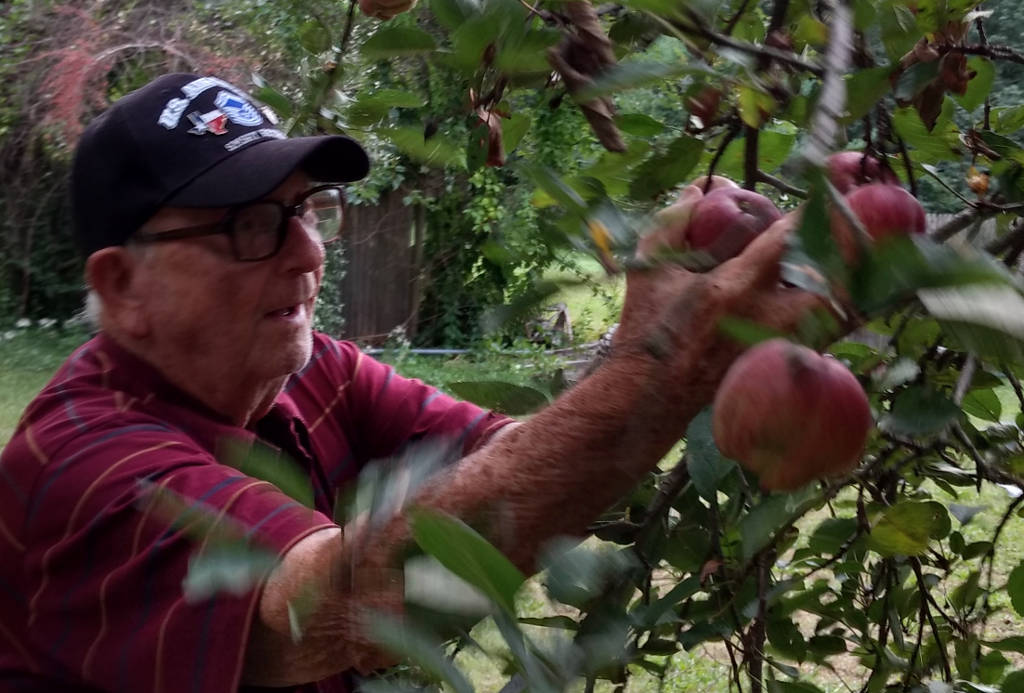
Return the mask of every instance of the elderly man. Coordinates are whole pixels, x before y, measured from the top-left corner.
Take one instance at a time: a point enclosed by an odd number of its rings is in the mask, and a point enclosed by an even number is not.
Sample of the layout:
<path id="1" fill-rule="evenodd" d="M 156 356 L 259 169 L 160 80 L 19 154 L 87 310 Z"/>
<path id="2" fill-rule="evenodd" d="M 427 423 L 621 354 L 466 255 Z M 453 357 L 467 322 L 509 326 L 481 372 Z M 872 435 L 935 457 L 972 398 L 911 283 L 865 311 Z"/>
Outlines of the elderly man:
<path id="1" fill-rule="evenodd" d="M 704 275 L 666 267 L 632 275 L 613 355 L 596 373 L 522 425 L 454 400 L 363 355 L 353 345 L 311 332 L 311 321 L 324 263 L 323 243 L 339 235 L 342 211 L 339 183 L 362 178 L 369 166 L 361 146 L 346 137 L 286 138 L 244 92 L 216 78 L 177 74 L 162 77 L 117 102 L 86 129 L 77 148 L 71 184 L 76 235 L 87 255 L 86 278 L 99 312 L 100 333 L 73 354 L 27 411 L 0 460 L 0 677 L 6 691 L 225 691 L 252 686 L 292 686 L 296 690 L 344 690 L 348 670 L 368 671 L 389 662 L 365 637 L 362 620 L 371 608 L 401 609 L 400 554 L 409 541 L 405 518 L 340 527 L 332 520 L 337 493 L 371 460 L 387 458 L 426 438 L 453 441 L 462 459 L 425 484 L 413 501 L 471 521 L 524 570 L 531 568 L 540 544 L 556 535 L 575 535 L 658 462 L 710 397 L 739 348 L 719 333 L 716 323 L 725 314 L 744 316 L 778 329 L 790 329 L 818 300 L 778 282 L 778 261 L 786 242 L 784 229 L 766 233 L 739 257 Z M 220 593 L 199 601 L 184 599 L 182 583 L 202 540 L 156 502 L 167 494 L 206 513 L 277 556 L 276 568 L 244 594 Z M 313 484 L 315 509 L 304 508 L 271 484 L 248 476 L 237 465 L 238 449 L 287 458 L 300 466 Z M 306 593 L 317 599 L 299 642 L 290 637 L 289 603 Z M 664 228 L 646 240 L 644 248 L 677 245 L 680 229 Z"/>

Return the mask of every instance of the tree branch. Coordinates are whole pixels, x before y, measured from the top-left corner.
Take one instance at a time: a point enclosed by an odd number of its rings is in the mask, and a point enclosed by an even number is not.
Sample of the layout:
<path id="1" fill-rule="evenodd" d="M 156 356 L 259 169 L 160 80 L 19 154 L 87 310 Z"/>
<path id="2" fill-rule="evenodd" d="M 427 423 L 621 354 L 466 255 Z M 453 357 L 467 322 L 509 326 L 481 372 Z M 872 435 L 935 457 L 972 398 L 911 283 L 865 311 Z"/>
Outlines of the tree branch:
<path id="1" fill-rule="evenodd" d="M 728 48 L 760 58 L 774 60 L 820 77 L 825 73 L 822 67 L 801 59 L 791 52 L 786 52 L 767 46 L 740 41 L 710 29 L 702 24 L 700 20 L 691 12 L 687 12 L 692 23 L 688 24 L 677 21 L 671 22 L 671 26 L 685 34 L 691 34 L 706 39 L 716 45 Z"/>
<path id="2" fill-rule="evenodd" d="M 845 110 L 846 98 L 844 78 L 853 48 L 852 37 L 852 13 L 846 0 L 828 3 L 832 13 L 828 45 L 824 62 L 823 82 L 818 106 L 811 120 L 809 141 L 804 151 L 804 157 L 810 165 L 819 168 L 824 166 L 827 157 L 835 147 L 838 133 L 838 124 Z"/>
<path id="3" fill-rule="evenodd" d="M 757 181 L 771 186 L 786 194 L 802 199 L 806 199 L 809 195 L 808 191 L 794 186 L 761 170 L 757 170 Z"/>
<path id="4" fill-rule="evenodd" d="M 1003 46 L 982 44 L 972 44 L 970 45 L 942 47 L 938 50 L 953 53 L 961 53 L 967 55 L 975 55 L 1022 64 L 1024 64 L 1024 54 L 1007 46 Z"/>
<path id="5" fill-rule="evenodd" d="M 745 127 L 744 139 L 744 188 L 752 191 L 755 190 L 758 179 L 758 157 L 759 129 L 748 126 Z"/>

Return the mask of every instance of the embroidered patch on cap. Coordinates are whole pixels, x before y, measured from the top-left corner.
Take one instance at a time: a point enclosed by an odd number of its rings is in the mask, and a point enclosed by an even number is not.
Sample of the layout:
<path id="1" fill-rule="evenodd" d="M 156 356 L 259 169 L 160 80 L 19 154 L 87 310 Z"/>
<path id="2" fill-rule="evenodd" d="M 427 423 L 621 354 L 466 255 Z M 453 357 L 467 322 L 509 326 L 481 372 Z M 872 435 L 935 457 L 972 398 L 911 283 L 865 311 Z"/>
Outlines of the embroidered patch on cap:
<path id="1" fill-rule="evenodd" d="M 216 135 L 222 135 L 227 133 L 227 128 L 228 116 L 219 109 L 215 109 L 204 114 L 201 114 L 197 111 L 188 115 L 189 120 L 192 122 L 194 127 L 188 131 L 189 134 L 202 135 L 209 133 Z"/>
<path id="2" fill-rule="evenodd" d="M 261 124 L 263 119 L 260 113 L 252 104 L 235 94 L 227 91 L 221 90 L 215 98 L 215 105 L 228 116 L 231 122 L 244 126 L 255 126 Z"/>

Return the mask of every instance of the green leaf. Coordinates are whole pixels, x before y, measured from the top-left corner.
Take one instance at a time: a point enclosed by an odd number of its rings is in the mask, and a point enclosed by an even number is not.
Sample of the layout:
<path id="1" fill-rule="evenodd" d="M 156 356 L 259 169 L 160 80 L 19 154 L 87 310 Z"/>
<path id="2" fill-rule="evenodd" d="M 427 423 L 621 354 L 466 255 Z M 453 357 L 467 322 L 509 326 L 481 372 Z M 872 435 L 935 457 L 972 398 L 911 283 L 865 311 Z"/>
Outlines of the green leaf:
<path id="1" fill-rule="evenodd" d="M 773 97 L 767 93 L 749 86 L 740 86 L 738 105 L 741 118 L 745 124 L 752 128 L 760 128 L 774 111 L 777 105 Z"/>
<path id="2" fill-rule="evenodd" d="M 712 433 L 712 416 L 710 408 L 705 408 L 690 422 L 686 433 L 687 453 L 686 457 L 688 470 L 695 487 L 703 498 L 710 500 L 715 498 L 721 481 L 736 467 L 736 463 L 723 457 L 715 444 Z"/>
<path id="3" fill-rule="evenodd" d="M 595 78 L 590 86 L 577 92 L 573 97 L 577 102 L 584 103 L 613 93 L 641 87 L 651 83 L 661 82 L 666 79 L 688 75 L 703 75 L 720 80 L 725 78 L 713 70 L 699 63 L 675 62 L 670 63 L 633 61 L 619 63 Z"/>
<path id="4" fill-rule="evenodd" d="M 531 125 L 531 119 L 529 115 L 521 113 L 513 113 L 507 118 L 503 118 L 501 122 L 502 128 L 502 141 L 506 154 L 511 153 L 516 147 Z"/>
<path id="5" fill-rule="evenodd" d="M 983 420 L 997 423 L 1001 420 L 1002 412 L 1002 404 L 996 392 L 991 389 L 971 390 L 963 399 L 962 408 L 967 414 Z"/>
<path id="6" fill-rule="evenodd" d="M 573 619 L 567 616 L 549 616 L 547 617 L 520 617 L 518 620 L 520 624 L 574 631 L 579 629 L 579 623 Z"/>
<path id="7" fill-rule="evenodd" d="M 514 613 L 514 595 L 525 580 L 525 576 L 499 551 L 478 533 L 460 520 L 442 513 L 421 509 L 414 509 L 409 512 L 413 538 L 423 551 L 431 555 L 449 570 L 479 590 L 508 612 Z"/>
<path id="8" fill-rule="evenodd" d="M 1011 571 L 1007 581 L 1007 593 L 1011 600 L 1012 605 L 1017 614 L 1024 616 L 1024 561 Z"/>
<path id="9" fill-rule="evenodd" d="M 487 616 L 493 609 L 491 600 L 478 589 L 453 573 L 432 556 L 424 555 L 414 555 L 406 560 L 404 568 L 404 588 L 406 604 L 418 605 L 437 613 L 448 615 L 463 615 L 477 619 Z"/>
<path id="10" fill-rule="evenodd" d="M 992 129 L 998 133 L 1007 136 L 1014 134 L 1024 126 L 1024 105 L 992 109 Z"/>
<path id="11" fill-rule="evenodd" d="M 368 622 L 369 631 L 374 640 L 384 648 L 416 664 L 435 680 L 445 682 L 457 693 L 475 693 L 472 685 L 446 655 L 440 639 L 432 633 L 407 619 L 401 621 L 387 614 L 377 613 Z"/>
<path id="12" fill-rule="evenodd" d="M 529 178 L 547 195 L 558 204 L 575 216 L 585 217 L 587 213 L 587 204 L 583 198 L 556 173 L 548 167 L 525 162 L 522 162 L 519 167 L 525 177 Z"/>
<path id="13" fill-rule="evenodd" d="M 430 0 L 430 8 L 433 15 L 439 22 L 449 30 L 453 31 L 480 12 L 480 3 L 476 0 Z"/>
<path id="14" fill-rule="evenodd" d="M 893 125 L 897 132 L 915 151 L 915 161 L 921 163 L 936 163 L 955 160 L 959 157 L 954 148 L 957 136 L 956 129 L 950 119 L 952 100 L 947 98 L 944 103 L 942 114 L 931 132 L 929 131 L 916 110 L 912 108 L 897 109 L 893 115 Z"/>
<path id="15" fill-rule="evenodd" d="M 627 571 L 633 568 L 634 564 L 630 553 L 604 548 L 595 549 L 574 543 L 569 539 L 564 538 L 550 542 L 545 548 L 540 562 L 546 571 L 545 586 L 550 597 L 559 602 L 585 610 L 591 602 L 605 594 L 608 587 Z"/>
<path id="16" fill-rule="evenodd" d="M 665 127 L 663 123 L 645 114 L 639 113 L 630 113 L 618 115 L 615 119 L 616 124 L 622 132 L 642 137 L 652 137 L 659 134 L 664 131 Z"/>
<path id="17" fill-rule="evenodd" d="M 299 464 L 282 452 L 258 442 L 249 447 L 238 441 L 226 441 L 223 446 L 220 461 L 224 464 L 235 468 L 248 476 L 270 482 L 287 495 L 309 508 L 313 508 L 313 490 L 310 478 Z"/>
<path id="18" fill-rule="evenodd" d="M 456 144 L 441 134 L 436 134 L 429 139 L 425 139 L 421 127 L 408 127 L 390 128 L 378 130 L 379 135 L 388 139 L 398 148 L 411 158 L 425 165 L 442 166 L 450 166 L 464 168 L 466 164 L 464 147 Z"/>
<path id="19" fill-rule="evenodd" d="M 368 93 L 362 94 L 347 108 L 346 119 L 349 124 L 356 127 L 362 127 L 376 124 L 386 117 L 392 108 L 419 108 L 425 105 L 425 100 L 418 95 L 407 91 L 392 89 L 383 89 Z"/>
<path id="20" fill-rule="evenodd" d="M 494 63 L 494 67 L 507 75 L 514 76 L 547 75 L 551 68 L 547 58 L 548 49 L 559 42 L 562 36 L 560 32 L 552 30 L 529 31 L 518 41 L 511 43 L 507 39 L 497 54 Z"/>
<path id="21" fill-rule="evenodd" d="M 204 601 L 220 593 L 226 593 L 237 596 L 246 594 L 257 586 L 279 562 L 277 555 L 265 549 L 238 543 L 232 543 L 211 547 L 201 552 L 190 560 L 187 573 L 182 582 L 182 586 L 185 600 L 191 604 Z"/>
<path id="22" fill-rule="evenodd" d="M 812 637 L 808 641 L 808 649 L 821 658 L 825 658 L 847 652 L 847 644 L 845 639 L 839 636 L 827 635 L 817 635 Z"/>
<path id="23" fill-rule="evenodd" d="M 918 291 L 918 296 L 931 315 L 939 319 L 986 326 L 1020 339 L 1024 340 L 1024 299 L 1018 291 L 1006 285 L 979 285 L 948 288 L 925 289 Z"/>
<path id="24" fill-rule="evenodd" d="M 939 70 L 939 61 L 919 62 L 906 69 L 900 76 L 894 88 L 894 95 L 897 100 L 907 102 L 911 101 L 916 95 L 938 76 Z"/>
<path id="25" fill-rule="evenodd" d="M 446 387 L 459 397 L 465 399 L 485 408 L 516 416 L 528 414 L 548 404 L 550 400 L 546 394 L 534 388 L 503 381 L 456 381 L 446 383 Z"/>
<path id="26" fill-rule="evenodd" d="M 1024 671 L 1017 671 L 1008 675 L 1004 680 L 1001 687 L 1001 693 L 1024 693 Z"/>
<path id="27" fill-rule="evenodd" d="M 822 689 L 810 683 L 799 681 L 787 682 L 789 681 L 771 680 L 767 683 L 768 693 L 823 693 Z"/>
<path id="28" fill-rule="evenodd" d="M 641 200 L 650 199 L 686 180 L 693 169 L 698 163 L 704 150 L 704 142 L 688 135 L 682 135 L 670 143 L 663 154 L 653 156 L 638 167 L 630 187 L 630 197 Z"/>
<path id="29" fill-rule="evenodd" d="M 844 122 L 851 123 L 864 117 L 889 91 L 891 87 L 889 79 L 891 68 L 887 67 L 876 67 L 859 70 L 847 76 L 845 80 L 847 97 L 846 112 Z"/>
<path id="30" fill-rule="evenodd" d="M 922 436 L 938 433 L 957 420 L 961 411 L 949 398 L 925 385 L 915 385 L 898 394 L 893 400 L 890 412 L 881 419 L 879 426 L 884 430 L 897 435 L 908 436 Z"/>
<path id="31" fill-rule="evenodd" d="M 284 119 L 290 118 L 293 112 L 293 104 L 285 95 L 269 86 L 263 85 L 252 92 L 253 97 L 267 106 L 272 109 L 279 118 Z"/>
<path id="32" fill-rule="evenodd" d="M 829 518 L 822 521 L 815 529 L 808 542 L 808 547 L 817 554 L 823 556 L 836 554 L 840 549 L 856 532 L 858 524 L 856 518 Z"/>
<path id="33" fill-rule="evenodd" d="M 968 70 L 976 71 L 976 75 L 969 81 L 967 90 L 964 96 L 953 95 L 954 97 L 965 110 L 970 112 L 982 106 L 991 91 L 995 76 L 995 68 L 993 63 L 988 59 L 978 56 L 970 56 L 967 62 Z"/>
<path id="34" fill-rule="evenodd" d="M 825 277 L 830 277 L 842 284 L 847 272 L 837 245 L 830 230 L 830 225 L 826 202 L 826 193 L 822 171 L 814 171 L 810 196 L 805 205 L 795 239 L 782 261 L 782 279 L 793 285 L 826 297 L 832 294 Z"/>
<path id="35" fill-rule="evenodd" d="M 326 28 L 317 20 L 309 20 L 302 24 L 298 31 L 298 39 L 301 46 L 308 52 L 314 55 L 319 55 L 330 48 L 330 35 Z"/>
<path id="36" fill-rule="evenodd" d="M 374 34 L 361 46 L 361 52 L 364 57 L 370 60 L 380 60 L 394 57 L 415 55 L 432 52 L 436 49 L 436 44 L 433 38 L 423 30 L 409 26 L 386 26 L 376 30 Z"/>
<path id="37" fill-rule="evenodd" d="M 984 641 L 983 644 L 995 650 L 1003 652 L 1015 652 L 1020 654 L 1024 654 L 1024 636 L 1010 636 L 998 641 Z"/>
<path id="38" fill-rule="evenodd" d="M 802 514 L 820 502 L 820 496 L 814 485 L 810 485 L 793 493 L 773 494 L 753 507 L 740 521 L 738 527 L 742 542 L 744 560 L 748 560 L 770 543 L 777 531 L 793 518 Z"/>
<path id="39" fill-rule="evenodd" d="M 909 7 L 902 3 L 884 3 L 878 8 L 878 20 L 881 30 L 881 38 L 887 54 L 891 62 L 895 62 L 914 45 L 919 35 L 916 29 L 916 19 Z"/>
<path id="40" fill-rule="evenodd" d="M 888 238 L 876 243 L 864 257 L 851 276 L 849 288 L 856 305 L 867 314 L 873 314 L 894 307 L 912 297 L 920 289 L 963 286 L 971 284 L 1007 285 L 1012 282 L 1004 268 L 997 265 L 990 256 L 963 256 L 953 248 L 919 235 Z"/>
<path id="41" fill-rule="evenodd" d="M 885 509 L 871 529 L 869 537 L 869 547 L 884 556 L 915 556 L 923 554 L 928 548 L 931 541 L 941 539 L 950 533 L 951 523 L 947 509 L 936 501 L 901 501 L 895 505 Z"/>
<path id="42" fill-rule="evenodd" d="M 903 357 L 887 365 L 884 375 L 879 381 L 879 385 L 880 389 L 888 390 L 910 382 L 918 376 L 920 372 L 920 367 L 915 360 L 905 357 Z"/>

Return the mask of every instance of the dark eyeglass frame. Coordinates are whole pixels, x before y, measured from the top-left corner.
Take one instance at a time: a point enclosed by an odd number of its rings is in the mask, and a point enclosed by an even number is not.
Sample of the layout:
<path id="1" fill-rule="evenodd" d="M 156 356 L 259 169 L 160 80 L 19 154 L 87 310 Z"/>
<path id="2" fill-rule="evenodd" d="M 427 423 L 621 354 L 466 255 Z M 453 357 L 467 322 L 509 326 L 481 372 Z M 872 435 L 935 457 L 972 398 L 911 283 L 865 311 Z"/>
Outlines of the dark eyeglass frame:
<path id="1" fill-rule="evenodd" d="M 262 200 L 241 204 L 230 208 L 223 218 L 216 222 L 194 226 L 154 232 L 139 231 L 132 235 L 128 242 L 151 243 L 223 234 L 228 235 L 234 259 L 241 262 L 255 262 L 265 260 L 275 256 L 282 249 L 288 230 L 289 220 L 293 217 L 300 217 L 302 205 L 311 196 L 326 190 L 334 190 L 338 191 L 341 216 L 338 235 L 323 242 L 330 243 L 339 237 L 345 214 L 345 198 L 343 190 L 339 185 L 326 184 L 313 187 L 303 193 L 294 204 L 287 204 L 274 200 Z M 242 211 L 255 205 L 275 205 L 281 210 L 281 219 L 277 229 L 276 241 L 272 251 L 257 257 L 242 257 L 236 242 L 235 220 Z"/>

